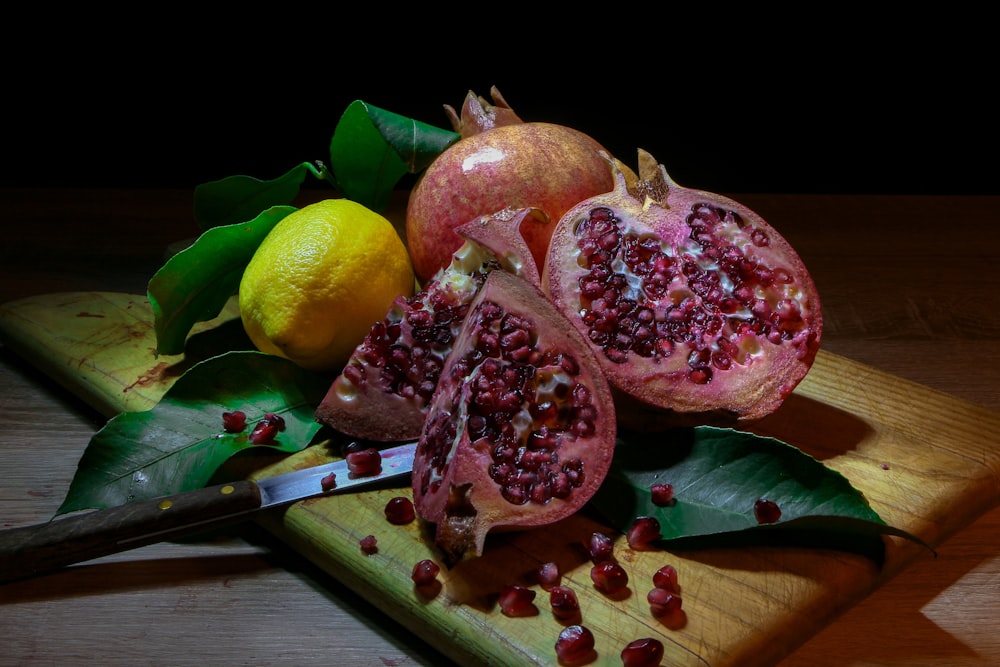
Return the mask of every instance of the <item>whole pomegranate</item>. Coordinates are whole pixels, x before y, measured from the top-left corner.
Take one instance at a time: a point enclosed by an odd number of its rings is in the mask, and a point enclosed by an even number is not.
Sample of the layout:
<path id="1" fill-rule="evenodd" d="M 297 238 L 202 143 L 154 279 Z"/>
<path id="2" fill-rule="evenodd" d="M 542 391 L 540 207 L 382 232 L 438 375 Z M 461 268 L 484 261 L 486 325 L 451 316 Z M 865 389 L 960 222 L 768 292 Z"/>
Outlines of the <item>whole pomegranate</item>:
<path id="1" fill-rule="evenodd" d="M 593 496 L 607 474 L 615 444 L 616 418 L 609 387 L 586 342 L 535 286 L 505 271 L 492 271 L 474 300 L 441 376 L 416 450 L 412 480 L 415 508 L 421 517 L 436 524 L 436 542 L 451 564 L 482 553 L 487 532 L 550 524 L 576 512 Z"/>
<path id="2" fill-rule="evenodd" d="M 420 281 L 426 281 L 450 261 L 451 254 L 463 243 L 453 228 L 478 216 L 509 207 L 535 207 L 541 209 L 552 223 L 547 226 L 536 226 L 527 240 L 540 269 L 554 224 L 566 210 L 583 199 L 613 189 L 612 175 L 607 163 L 599 154 L 604 150 L 597 141 L 582 132 L 561 125 L 541 122 L 525 122 L 515 115 L 494 87 L 491 91 L 495 106 L 469 92 L 460 118 L 446 105 L 453 126 L 463 137 L 439 155 L 422 174 L 411 192 L 406 213 L 406 238 L 415 273 Z"/>
<path id="3" fill-rule="evenodd" d="M 465 242 L 454 254 L 450 265 L 436 274 L 419 292 L 408 298 L 398 297 L 384 318 L 373 324 L 365 338 L 356 348 L 315 411 L 316 420 L 352 437 L 376 441 L 394 441 L 414 439 L 420 435 L 430 400 L 436 388 L 441 371 L 472 301 L 490 271 L 500 269 L 520 275 L 536 286 L 540 285 L 539 272 L 521 234 L 520 230 L 549 222 L 537 209 L 525 208 L 520 210 L 506 209 L 482 216 L 456 228 Z"/>
<path id="4" fill-rule="evenodd" d="M 808 372 L 819 348 L 822 330 L 821 303 L 813 280 L 796 252 L 779 233 L 750 209 L 720 195 L 679 187 L 648 152 L 639 151 L 639 181 L 630 185 L 625 173 L 617 170 L 614 191 L 579 202 L 557 223 L 543 273 L 543 289 L 592 346 L 616 395 L 619 422 L 629 427 L 646 429 L 701 423 L 732 425 L 754 421 L 774 411 Z"/>

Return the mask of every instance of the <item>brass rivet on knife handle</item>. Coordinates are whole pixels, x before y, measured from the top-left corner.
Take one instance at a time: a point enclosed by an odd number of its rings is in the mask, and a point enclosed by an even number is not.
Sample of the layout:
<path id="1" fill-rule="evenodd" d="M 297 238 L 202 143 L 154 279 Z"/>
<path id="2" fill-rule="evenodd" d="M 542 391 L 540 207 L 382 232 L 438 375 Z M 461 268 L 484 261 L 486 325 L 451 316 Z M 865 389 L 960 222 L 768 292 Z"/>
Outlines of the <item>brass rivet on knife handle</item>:
<path id="1" fill-rule="evenodd" d="M 162 541 L 196 533 L 209 527 L 219 525 L 261 507 L 260 488 L 253 481 L 239 481 L 146 501 L 139 501 L 107 509 L 55 519 L 46 523 L 0 531 L 0 581 L 10 581 L 35 575 L 68 565 Z"/>

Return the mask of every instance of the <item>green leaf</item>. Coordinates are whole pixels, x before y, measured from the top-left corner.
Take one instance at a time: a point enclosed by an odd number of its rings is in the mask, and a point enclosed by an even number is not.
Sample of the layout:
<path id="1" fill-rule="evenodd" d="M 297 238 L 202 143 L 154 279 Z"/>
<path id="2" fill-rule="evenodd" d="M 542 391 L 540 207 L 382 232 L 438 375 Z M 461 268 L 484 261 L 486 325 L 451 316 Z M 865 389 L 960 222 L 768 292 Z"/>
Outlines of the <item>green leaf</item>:
<path id="1" fill-rule="evenodd" d="M 428 125 L 357 100 L 348 106 L 337 125 L 330 143 L 331 168 L 337 183 L 345 196 L 377 212 L 382 212 L 387 207 L 392 190 L 403 175 L 422 171 L 446 148 L 460 138 L 459 134 Z"/>
<path id="2" fill-rule="evenodd" d="M 623 533 L 637 516 L 653 516 L 660 522 L 662 543 L 674 547 L 701 547 L 737 544 L 792 543 L 852 549 L 870 553 L 879 559 L 884 547 L 879 536 L 890 533 L 920 542 L 917 538 L 887 525 L 846 478 L 802 451 L 776 439 L 726 428 L 698 427 L 652 434 L 620 433 L 611 472 L 590 504 Z M 761 525 L 755 516 L 754 505 L 759 498 L 773 501 L 782 513 L 777 523 Z M 653 483 L 667 483 L 673 487 L 674 502 L 664 508 L 653 504 L 650 488 Z"/>
<path id="3" fill-rule="evenodd" d="M 296 209 L 290 206 L 276 206 L 265 211 L 250 221 L 206 230 L 192 245 L 171 257 L 154 275 L 148 283 L 147 291 L 154 315 L 154 327 L 157 343 L 157 354 L 173 355 L 183 353 L 186 338 L 195 323 L 212 319 L 218 316 L 228 300 L 238 289 L 244 270 L 261 242 L 278 222 Z"/>
<path id="4" fill-rule="evenodd" d="M 314 409 L 330 385 L 330 378 L 302 369 L 286 359 L 257 352 L 231 352 L 200 362 L 180 377 L 151 411 L 125 412 L 111 419 L 90 441 L 57 515 L 84 509 L 103 508 L 204 487 L 222 464 L 239 452 L 252 449 L 286 452 L 297 452 L 308 445 L 321 427 L 314 419 Z M 286 427 L 271 445 L 252 445 L 247 438 L 252 427 L 269 411 L 283 416 Z M 247 429 L 239 434 L 224 433 L 222 413 L 241 409 L 247 416 Z"/>
<path id="5" fill-rule="evenodd" d="M 292 204 L 298 195 L 307 174 L 312 173 L 318 178 L 326 178 L 326 170 L 322 166 L 318 169 L 309 163 L 301 163 L 277 179 L 267 181 L 244 175 L 237 175 L 199 185 L 194 191 L 194 215 L 199 228 L 203 231 L 216 227 L 236 224 L 251 220 L 270 207 Z"/>

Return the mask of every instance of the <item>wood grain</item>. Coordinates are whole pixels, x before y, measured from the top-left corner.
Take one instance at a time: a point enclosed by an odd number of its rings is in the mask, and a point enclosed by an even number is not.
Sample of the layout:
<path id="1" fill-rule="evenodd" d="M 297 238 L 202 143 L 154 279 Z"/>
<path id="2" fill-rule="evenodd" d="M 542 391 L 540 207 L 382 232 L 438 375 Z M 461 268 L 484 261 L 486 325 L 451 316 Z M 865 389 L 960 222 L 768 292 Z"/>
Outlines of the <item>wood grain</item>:
<path id="1" fill-rule="evenodd" d="M 0 631 L 5 637 L 5 658 L 16 664 L 51 664 L 76 659 L 108 664 L 249 664 L 442 665 L 453 661 L 388 614 L 264 531 L 251 525 L 238 532 L 211 535 L 195 543 L 156 545 L 0 590 Z M 800 250 L 819 286 L 827 319 L 824 350 L 933 390 L 931 404 L 942 394 L 996 413 L 1000 410 L 1000 316 L 995 295 L 1000 293 L 1000 228 L 995 223 L 1000 204 L 997 197 L 932 197 L 763 195 L 735 197 L 762 213 Z M 1000 640 L 994 631 L 998 605 L 1000 511 L 993 509 L 961 529 L 968 517 L 933 516 L 914 520 L 942 540 L 936 559 L 920 555 L 855 605 L 822 602 L 797 620 L 820 630 L 800 646 L 775 646 L 772 662 L 785 667 L 954 665 L 981 667 L 1000 663 Z M 16 222 L 14 239 L 0 246 L 0 302 L 59 291 L 113 291 L 140 294 L 167 245 L 191 236 L 190 193 L 180 191 L 0 190 L 0 209 L 5 220 Z M 5 434 L 0 461 L 0 526 L 9 527 L 47 520 L 60 502 L 88 440 L 105 417 L 8 348 L 0 350 L 0 422 Z M 984 487 L 994 463 L 976 462 L 975 485 Z M 938 454 L 931 430 L 905 459 L 914 459 L 924 446 Z M 993 503 L 995 488 L 969 499 L 975 508 Z M 852 400 L 878 405 L 880 393 L 856 391 Z M 894 517 L 906 510 L 879 506 Z M 946 478 L 939 487 L 945 491 L 956 482 Z M 995 435 L 986 449 L 997 450 Z M 808 422 L 793 425 L 808 432 Z"/>

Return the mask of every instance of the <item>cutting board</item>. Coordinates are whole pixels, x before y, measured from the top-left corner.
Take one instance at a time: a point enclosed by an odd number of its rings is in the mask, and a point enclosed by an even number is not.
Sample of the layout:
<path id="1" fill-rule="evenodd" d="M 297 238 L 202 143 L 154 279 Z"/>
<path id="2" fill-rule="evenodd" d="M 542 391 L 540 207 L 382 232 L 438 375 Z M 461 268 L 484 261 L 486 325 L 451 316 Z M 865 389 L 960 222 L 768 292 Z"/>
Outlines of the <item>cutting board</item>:
<path id="1" fill-rule="evenodd" d="M 533 574 L 539 563 L 555 561 L 581 600 L 581 622 L 596 634 L 597 665 L 620 665 L 620 648 L 633 639 L 656 636 L 667 647 L 663 664 L 754 667 L 776 663 L 840 614 L 915 560 L 935 557 L 931 551 L 911 541 L 889 537 L 883 565 L 845 551 L 782 546 L 634 552 L 618 541 L 615 553 L 630 575 L 629 595 L 611 600 L 593 588 L 582 543 L 593 531 L 614 532 L 584 512 L 544 529 L 490 536 L 484 557 L 441 571 L 438 588 L 417 591 L 409 577 L 414 564 L 425 557 L 440 561 L 427 526 L 418 521 L 405 526 L 390 525 L 382 512 L 390 497 L 409 494 L 409 488 L 390 488 L 304 501 L 258 519 L 263 526 L 462 665 L 555 665 L 554 642 L 564 625 L 553 618 Z M 781 408 L 753 429 L 797 446 L 847 477 L 886 522 L 934 546 L 1000 503 L 1000 414 L 821 350 L 812 371 Z M 187 356 L 153 358 L 152 312 L 144 296 L 90 292 L 42 295 L 0 305 L 0 340 L 107 416 L 151 408 L 186 367 L 217 351 L 212 338 L 239 323 L 233 303 L 215 320 L 198 325 L 192 335 Z M 683 595 L 683 619 L 664 622 L 651 615 L 646 599 L 653 572 L 665 563 L 677 567 Z M 507 619 L 495 605 L 502 586 L 517 583 L 537 590 L 538 616 Z M 255 474 L 265 476 L 335 458 L 321 443 Z M 370 533 L 378 539 L 378 553 L 366 557 L 358 541 Z"/>

